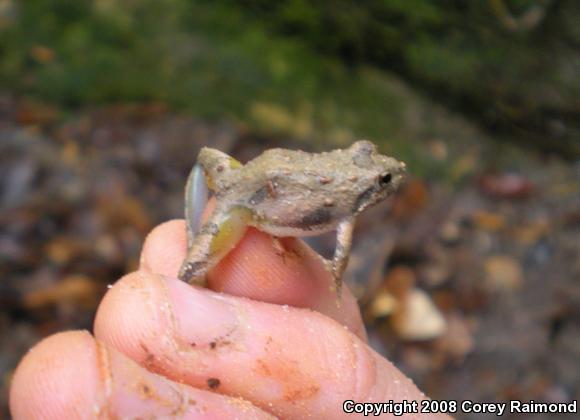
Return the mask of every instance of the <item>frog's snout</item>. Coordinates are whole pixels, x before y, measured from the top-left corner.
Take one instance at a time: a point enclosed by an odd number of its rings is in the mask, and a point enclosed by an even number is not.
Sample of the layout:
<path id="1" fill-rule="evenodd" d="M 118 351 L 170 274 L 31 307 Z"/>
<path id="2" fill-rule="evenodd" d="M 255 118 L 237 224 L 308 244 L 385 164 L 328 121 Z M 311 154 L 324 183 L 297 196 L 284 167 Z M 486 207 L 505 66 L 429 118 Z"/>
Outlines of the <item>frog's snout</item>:
<path id="1" fill-rule="evenodd" d="M 407 172 L 407 167 L 406 163 L 402 161 L 398 161 L 393 172 L 393 176 L 395 183 L 395 185 L 399 185 L 403 180 L 404 179 Z"/>
<path id="2" fill-rule="evenodd" d="M 407 166 L 405 162 L 401 161 L 397 162 L 399 163 L 398 167 L 399 171 L 398 173 L 402 175 L 406 174 L 407 170 Z"/>
<path id="3" fill-rule="evenodd" d="M 407 167 L 406 163 L 402 161 L 398 161 L 394 160 L 394 164 L 392 166 L 391 172 L 394 177 L 403 177 L 406 173 L 407 171 Z"/>

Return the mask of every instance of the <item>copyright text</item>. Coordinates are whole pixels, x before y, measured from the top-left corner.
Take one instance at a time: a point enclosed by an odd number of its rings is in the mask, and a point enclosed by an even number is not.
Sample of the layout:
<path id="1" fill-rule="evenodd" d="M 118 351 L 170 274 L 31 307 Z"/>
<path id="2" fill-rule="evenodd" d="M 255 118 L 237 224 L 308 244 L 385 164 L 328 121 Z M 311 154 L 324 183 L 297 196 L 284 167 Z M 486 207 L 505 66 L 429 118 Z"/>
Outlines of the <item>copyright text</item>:
<path id="1" fill-rule="evenodd" d="M 505 414 L 520 413 L 534 414 L 538 413 L 549 414 L 570 414 L 578 412 L 578 400 L 566 403 L 558 403 L 512 400 L 504 402 L 475 402 L 471 400 L 458 401 L 454 400 L 407 400 L 397 401 L 391 400 L 387 402 L 369 403 L 356 402 L 352 400 L 345 400 L 342 408 L 345 413 L 360 414 L 367 416 L 378 416 L 384 414 L 391 414 L 395 416 L 402 416 L 406 414 L 417 414 L 422 413 L 426 414 L 445 413 L 449 414 L 460 413 L 491 413 L 501 417 Z"/>

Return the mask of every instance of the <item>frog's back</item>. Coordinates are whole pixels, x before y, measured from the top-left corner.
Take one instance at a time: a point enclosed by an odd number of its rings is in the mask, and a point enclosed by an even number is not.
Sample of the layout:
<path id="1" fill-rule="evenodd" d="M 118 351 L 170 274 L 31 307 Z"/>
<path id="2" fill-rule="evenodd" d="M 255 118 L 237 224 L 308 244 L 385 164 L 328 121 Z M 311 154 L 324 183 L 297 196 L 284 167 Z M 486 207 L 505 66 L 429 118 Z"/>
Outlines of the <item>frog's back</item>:
<path id="1" fill-rule="evenodd" d="M 335 222 L 343 217 L 350 211 L 354 204 L 352 180 L 345 187 L 344 183 L 349 176 L 348 162 L 353 161 L 340 151 L 336 151 L 317 154 L 284 149 L 271 149 L 246 164 L 239 172 L 235 180 L 238 193 L 236 200 L 237 204 L 250 208 L 260 219 L 260 228 L 273 234 L 285 236 L 299 236 L 308 232 L 321 231 L 334 226 Z M 289 232 L 286 228 L 294 229 Z"/>
<path id="2" fill-rule="evenodd" d="M 248 167 L 254 169 L 263 168 L 265 171 L 275 169 L 295 172 L 306 171 L 313 171 L 321 173 L 335 170 L 337 165 L 343 166 L 349 163 L 347 154 L 342 150 L 335 150 L 330 152 L 314 153 L 310 153 L 299 150 L 293 150 L 278 148 L 274 148 L 266 151 L 259 156 L 247 163 Z"/>

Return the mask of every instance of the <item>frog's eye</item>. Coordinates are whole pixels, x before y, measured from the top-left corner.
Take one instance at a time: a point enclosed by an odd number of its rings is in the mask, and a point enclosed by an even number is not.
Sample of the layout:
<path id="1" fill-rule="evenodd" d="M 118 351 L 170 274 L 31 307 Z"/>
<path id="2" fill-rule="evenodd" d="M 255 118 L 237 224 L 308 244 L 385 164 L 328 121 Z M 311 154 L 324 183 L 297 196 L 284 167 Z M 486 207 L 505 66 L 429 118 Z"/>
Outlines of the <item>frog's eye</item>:
<path id="1" fill-rule="evenodd" d="M 385 173 L 378 176 L 378 182 L 380 186 L 384 186 L 388 185 L 391 181 L 392 179 L 392 175 L 389 173 Z"/>

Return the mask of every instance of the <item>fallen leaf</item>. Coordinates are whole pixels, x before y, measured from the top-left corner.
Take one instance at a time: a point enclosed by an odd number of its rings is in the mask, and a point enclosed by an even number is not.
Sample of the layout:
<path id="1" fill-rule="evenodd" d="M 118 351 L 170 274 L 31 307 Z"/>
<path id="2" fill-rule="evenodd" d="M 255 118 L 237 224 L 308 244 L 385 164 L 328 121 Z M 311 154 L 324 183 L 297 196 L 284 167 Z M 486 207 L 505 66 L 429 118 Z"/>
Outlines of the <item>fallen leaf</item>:
<path id="1" fill-rule="evenodd" d="M 45 46 L 40 45 L 36 45 L 31 48 L 30 53 L 33 58 L 37 61 L 41 63 L 45 63 L 49 62 L 53 60 L 55 55 L 53 50 Z"/>
<path id="2" fill-rule="evenodd" d="M 23 100 L 17 105 L 16 114 L 17 123 L 24 125 L 46 125 L 55 122 L 59 116 L 59 111 L 54 107 L 37 101 L 27 100 Z"/>
<path id="3" fill-rule="evenodd" d="M 54 239 L 47 244 L 45 250 L 46 255 L 54 262 L 58 264 L 64 264 L 70 261 L 76 256 L 83 254 L 87 251 L 87 246 L 79 240 L 70 237 L 60 236 Z"/>
<path id="4" fill-rule="evenodd" d="M 471 327 L 465 320 L 463 317 L 457 314 L 451 314 L 447 319 L 447 328 L 445 334 L 440 337 L 435 344 L 437 349 L 453 359 L 454 362 L 461 362 L 473 349 L 475 345 Z"/>
<path id="5" fill-rule="evenodd" d="M 481 229 L 493 232 L 498 231 L 504 228 L 506 223 L 505 217 L 498 213 L 489 212 L 484 210 L 480 210 L 475 212 L 472 216 L 472 220 L 477 227 Z"/>
<path id="6" fill-rule="evenodd" d="M 30 309 L 38 309 L 48 306 L 66 303 L 71 303 L 88 308 L 95 308 L 100 294 L 100 286 L 85 275 L 73 274 L 55 283 L 29 293 L 24 296 L 24 305 Z"/>
<path id="7" fill-rule="evenodd" d="M 482 176 L 479 180 L 479 187 L 487 195 L 498 198 L 515 199 L 519 199 L 529 197 L 534 190 L 534 186 L 527 178 L 522 175 L 513 173 L 505 173 L 503 174 L 490 174 Z"/>
<path id="8" fill-rule="evenodd" d="M 98 195 L 98 208 L 99 212 L 110 227 L 118 229 L 123 229 L 129 226 L 144 234 L 148 232 L 152 227 L 152 222 L 148 211 L 143 202 L 129 195 L 123 191 L 117 191 L 106 194 Z"/>
<path id="9" fill-rule="evenodd" d="M 501 290 L 512 291 L 521 287 L 523 283 L 523 276 L 521 267 L 519 262 L 512 257 L 499 255 L 488 257 L 484 263 L 486 286 L 492 290 Z"/>
<path id="10" fill-rule="evenodd" d="M 393 295 L 385 291 L 381 291 L 372 301 L 368 310 L 368 314 L 371 320 L 371 321 L 391 315 L 396 309 L 398 305 L 397 300 Z"/>
<path id="11" fill-rule="evenodd" d="M 383 286 L 395 299 L 400 300 L 404 299 L 407 294 L 414 286 L 416 282 L 416 277 L 414 271 L 408 267 L 403 265 L 399 265 L 393 267 L 388 273 L 383 282 Z"/>
<path id="12" fill-rule="evenodd" d="M 403 187 L 398 194 L 391 209 L 393 217 L 400 219 L 406 219 L 410 218 L 425 207 L 429 201 L 429 192 L 426 185 L 423 181 L 416 179 L 411 179 Z"/>
<path id="13" fill-rule="evenodd" d="M 443 225 L 440 231 L 440 237 L 443 242 L 449 245 L 457 244 L 460 239 L 461 233 L 460 229 L 457 223 L 453 222 L 454 221 L 449 221 Z"/>
<path id="14" fill-rule="evenodd" d="M 551 227 L 549 221 L 544 219 L 541 219 L 525 225 L 517 226 L 513 228 L 512 232 L 516 240 L 521 243 L 525 245 L 532 245 L 537 242 L 549 232 Z"/>

